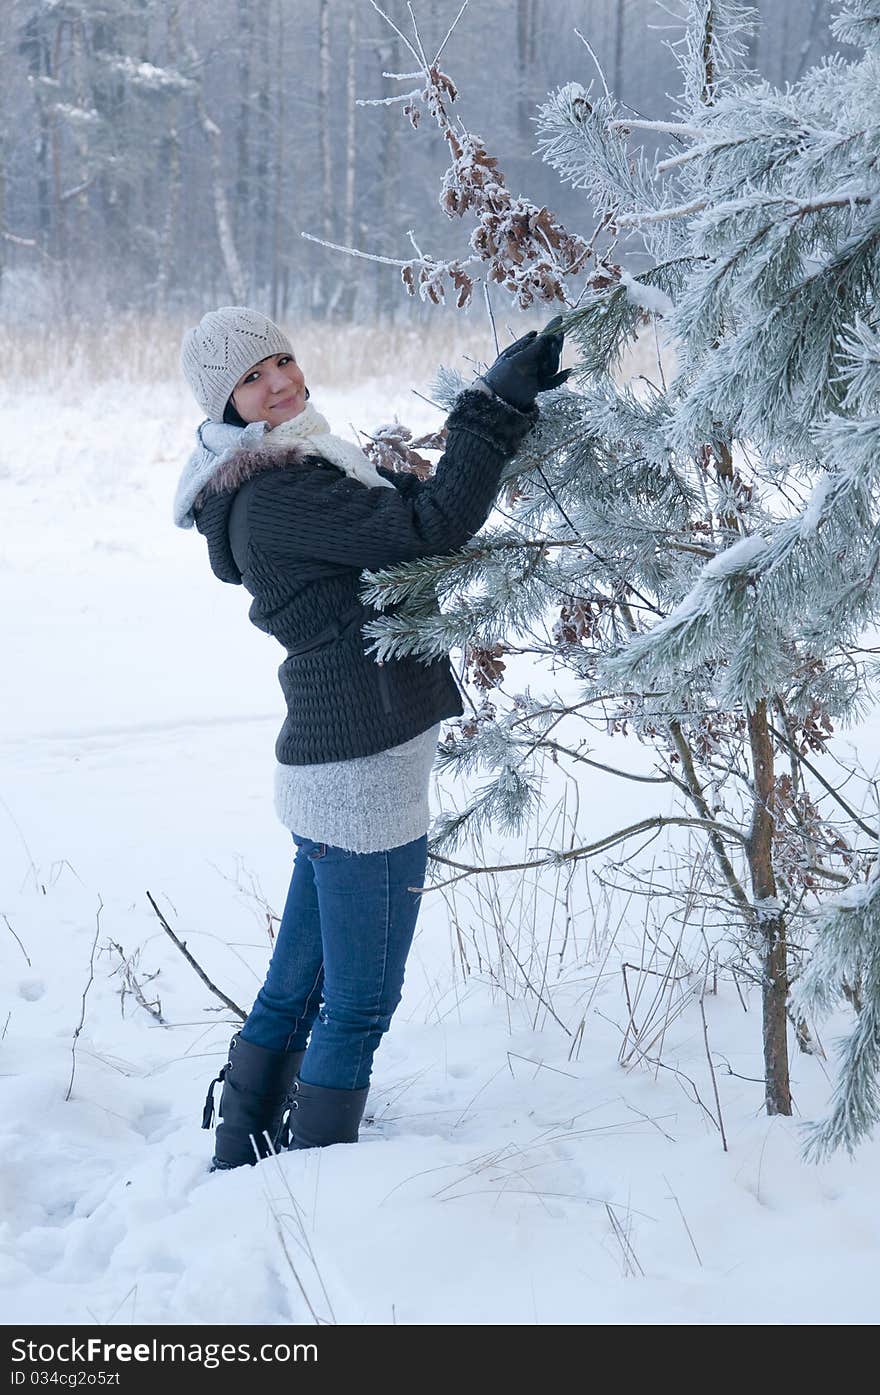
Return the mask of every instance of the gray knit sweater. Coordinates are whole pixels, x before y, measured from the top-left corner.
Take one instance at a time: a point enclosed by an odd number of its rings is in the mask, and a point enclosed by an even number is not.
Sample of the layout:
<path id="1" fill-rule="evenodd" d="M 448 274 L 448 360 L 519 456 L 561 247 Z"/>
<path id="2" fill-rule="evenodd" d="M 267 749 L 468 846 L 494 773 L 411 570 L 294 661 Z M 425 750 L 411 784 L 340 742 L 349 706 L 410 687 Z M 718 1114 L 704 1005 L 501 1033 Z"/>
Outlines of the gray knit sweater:
<path id="1" fill-rule="evenodd" d="M 338 762 L 293 766 L 277 764 L 275 776 L 275 810 L 282 824 L 298 835 L 360 853 L 368 853 L 393 848 L 425 835 L 430 825 L 429 795 L 430 779 L 441 727 L 439 722 L 425 732 L 403 744 L 369 756 Z"/>

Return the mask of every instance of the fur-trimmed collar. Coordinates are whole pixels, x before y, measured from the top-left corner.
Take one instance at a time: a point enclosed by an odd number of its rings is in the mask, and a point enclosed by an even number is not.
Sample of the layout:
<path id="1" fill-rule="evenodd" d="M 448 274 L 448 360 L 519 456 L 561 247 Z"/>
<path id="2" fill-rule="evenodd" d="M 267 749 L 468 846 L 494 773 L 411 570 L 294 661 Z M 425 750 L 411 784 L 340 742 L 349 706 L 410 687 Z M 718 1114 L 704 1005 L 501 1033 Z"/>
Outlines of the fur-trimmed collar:
<path id="1" fill-rule="evenodd" d="M 209 497 L 240 488 L 247 481 L 268 470 L 284 468 L 305 463 L 307 459 L 333 469 L 329 463 L 318 459 L 306 442 L 293 442 L 283 449 L 277 447 L 258 449 L 238 449 L 228 453 L 199 492 L 193 503 L 193 510 L 198 511 Z"/>

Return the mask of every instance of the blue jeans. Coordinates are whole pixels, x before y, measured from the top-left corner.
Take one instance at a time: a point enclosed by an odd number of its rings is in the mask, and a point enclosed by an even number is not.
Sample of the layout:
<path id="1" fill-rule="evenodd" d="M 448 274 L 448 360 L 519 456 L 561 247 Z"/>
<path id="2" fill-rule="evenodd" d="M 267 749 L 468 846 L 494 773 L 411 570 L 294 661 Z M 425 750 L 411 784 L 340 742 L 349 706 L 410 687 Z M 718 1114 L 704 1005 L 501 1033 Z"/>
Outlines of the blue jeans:
<path id="1" fill-rule="evenodd" d="M 297 848 L 293 875 L 266 980 L 240 1035 L 257 1046 L 286 1051 L 307 1050 L 299 1076 L 305 1083 L 340 1089 L 360 1089 L 369 1084 L 373 1055 L 400 1001 L 406 960 L 412 941 L 422 896 L 406 888 L 423 886 L 427 862 L 427 835 L 389 850 L 362 854 L 292 834 Z"/>

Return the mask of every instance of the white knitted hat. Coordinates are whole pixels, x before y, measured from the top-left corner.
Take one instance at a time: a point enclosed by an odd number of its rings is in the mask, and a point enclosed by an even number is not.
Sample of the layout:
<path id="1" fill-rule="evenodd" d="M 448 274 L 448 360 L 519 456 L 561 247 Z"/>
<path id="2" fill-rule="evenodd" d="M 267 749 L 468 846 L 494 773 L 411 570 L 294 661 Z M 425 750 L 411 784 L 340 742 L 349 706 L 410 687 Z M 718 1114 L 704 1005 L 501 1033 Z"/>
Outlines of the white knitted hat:
<path id="1" fill-rule="evenodd" d="M 198 325 L 184 334 L 181 345 L 181 367 L 197 401 L 210 419 L 221 423 L 225 408 L 239 378 L 259 361 L 273 354 L 293 351 L 291 343 L 285 333 L 265 315 L 243 306 L 223 306 L 204 315 Z"/>

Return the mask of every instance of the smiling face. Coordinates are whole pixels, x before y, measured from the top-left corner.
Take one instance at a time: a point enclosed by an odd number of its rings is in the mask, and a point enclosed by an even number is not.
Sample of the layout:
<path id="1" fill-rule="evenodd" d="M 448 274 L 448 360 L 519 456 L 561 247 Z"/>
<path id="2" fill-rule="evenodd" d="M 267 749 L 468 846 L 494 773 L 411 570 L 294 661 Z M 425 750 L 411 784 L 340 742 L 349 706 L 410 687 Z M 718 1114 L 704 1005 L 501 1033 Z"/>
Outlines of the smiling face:
<path id="1" fill-rule="evenodd" d="M 261 360 L 241 376 L 232 394 L 232 401 L 236 410 L 245 422 L 266 421 L 271 428 L 298 415 L 306 406 L 306 388 L 303 374 L 292 353 L 278 353 Z"/>

